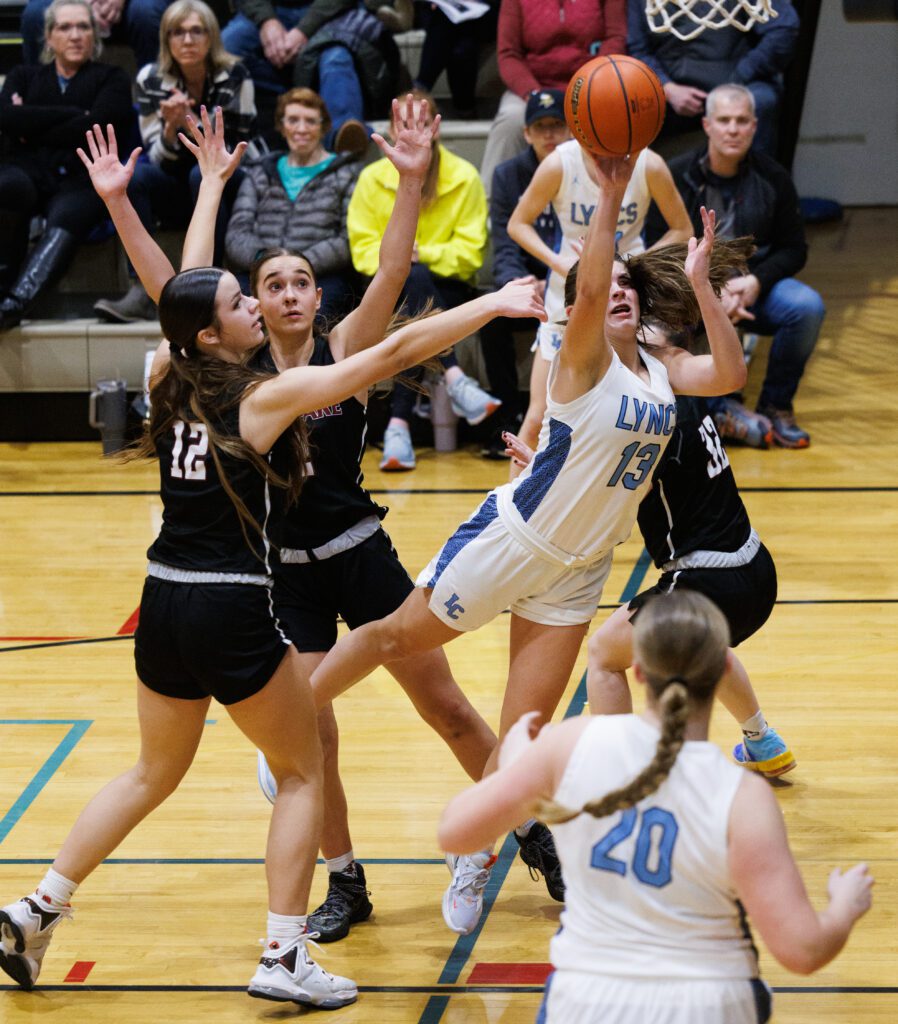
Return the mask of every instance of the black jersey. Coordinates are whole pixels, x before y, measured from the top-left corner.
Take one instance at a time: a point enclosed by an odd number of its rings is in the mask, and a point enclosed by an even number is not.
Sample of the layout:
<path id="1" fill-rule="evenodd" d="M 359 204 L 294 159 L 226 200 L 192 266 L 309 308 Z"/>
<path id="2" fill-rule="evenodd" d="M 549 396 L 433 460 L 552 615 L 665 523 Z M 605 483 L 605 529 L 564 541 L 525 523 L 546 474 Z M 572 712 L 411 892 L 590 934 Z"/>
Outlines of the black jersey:
<path id="1" fill-rule="evenodd" d="M 218 450 L 218 456 L 230 487 L 240 497 L 263 532 L 263 537 L 249 525 L 245 525 L 246 538 L 234 504 L 222 485 L 210 448 L 210 441 L 205 424 L 186 419 L 177 421 L 157 443 L 160 472 L 160 491 L 163 503 L 163 524 L 159 535 L 147 553 L 151 561 L 185 570 L 256 575 L 270 573 L 269 544 L 264 534 L 268 524 L 270 501 L 268 482 L 253 464 Z M 235 407 L 213 422 L 216 429 L 226 436 L 239 436 L 239 408 Z"/>
<path id="2" fill-rule="evenodd" d="M 363 486 L 363 476 L 360 465 L 366 447 L 367 431 L 366 407 L 353 396 L 344 401 L 305 415 L 310 437 L 312 471 L 305 480 L 298 503 L 290 507 L 279 526 L 277 540 L 280 547 L 306 550 L 324 545 L 367 517 L 374 515 L 383 520 L 388 509 L 375 503 Z M 333 365 L 335 361 L 326 337 L 316 335 L 309 365 Z M 261 369 L 277 371 L 270 349 L 267 344 L 253 358 L 253 364 Z"/>
<path id="3" fill-rule="evenodd" d="M 651 489 L 638 508 L 638 524 L 648 551 L 657 567 L 693 551 L 705 550 L 724 552 L 736 551 L 748 540 L 751 530 L 748 514 L 741 499 L 728 458 L 704 399 L 677 396 L 677 425 L 654 475 Z"/>

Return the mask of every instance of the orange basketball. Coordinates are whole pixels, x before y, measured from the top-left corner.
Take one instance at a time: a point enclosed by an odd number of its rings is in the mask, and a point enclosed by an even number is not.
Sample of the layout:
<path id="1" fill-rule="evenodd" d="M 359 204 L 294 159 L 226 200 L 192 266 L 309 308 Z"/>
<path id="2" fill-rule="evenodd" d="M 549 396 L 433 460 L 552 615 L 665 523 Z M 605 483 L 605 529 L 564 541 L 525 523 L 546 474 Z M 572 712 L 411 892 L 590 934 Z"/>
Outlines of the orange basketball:
<path id="1" fill-rule="evenodd" d="M 621 156 L 646 148 L 659 133 L 664 119 L 666 102 L 661 83 L 653 71 L 640 61 L 623 55 L 594 58 L 582 66 L 571 79 L 565 94 L 565 116 L 573 137 L 592 152 L 601 156 Z"/>

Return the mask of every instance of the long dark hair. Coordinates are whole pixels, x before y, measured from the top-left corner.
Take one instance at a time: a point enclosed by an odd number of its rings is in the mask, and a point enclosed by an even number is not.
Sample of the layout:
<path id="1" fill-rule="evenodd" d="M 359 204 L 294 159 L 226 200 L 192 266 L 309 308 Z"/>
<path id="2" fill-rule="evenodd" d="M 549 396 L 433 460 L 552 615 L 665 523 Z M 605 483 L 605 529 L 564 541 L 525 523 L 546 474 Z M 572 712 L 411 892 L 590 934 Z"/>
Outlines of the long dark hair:
<path id="1" fill-rule="evenodd" d="M 661 730 L 653 760 L 626 785 L 585 804 L 580 810 L 571 810 L 550 801 L 536 808 L 540 819 L 552 823 L 565 822 L 585 812 L 599 818 L 634 805 L 657 789 L 669 774 L 682 747 L 691 707 L 711 701 L 725 668 L 730 636 L 729 626 L 721 611 L 708 598 L 695 591 L 681 590 L 655 596 L 641 609 L 634 628 L 634 654 L 645 675 L 648 687 L 657 701 L 661 720 Z"/>
<path id="2" fill-rule="evenodd" d="M 263 529 L 230 484 L 221 462 L 221 453 L 249 462 L 273 485 L 286 490 L 290 503 L 297 499 L 304 479 L 308 457 L 308 437 L 303 417 L 298 417 L 285 434 L 288 440 L 288 470 L 285 478 L 274 471 L 267 460 L 240 437 L 222 433 L 218 425 L 223 416 L 238 406 L 248 393 L 275 375 L 207 355 L 197 347 L 197 335 L 207 327 L 219 328 L 215 300 L 224 271 L 212 267 L 187 270 L 176 275 L 166 283 L 159 300 L 160 327 L 171 348 L 170 361 L 163 375 L 153 386 L 150 394 L 151 412 L 147 431 L 139 444 L 127 457 L 155 456 L 158 442 L 177 421 L 187 416 L 204 423 L 210 442 L 209 449 L 223 487 L 237 511 L 244 537 L 252 549 L 247 527 L 261 537 Z"/>
<path id="3" fill-rule="evenodd" d="M 626 257 L 618 255 L 614 257 L 625 266 L 640 303 L 640 322 L 650 318 L 655 319 L 675 333 L 701 321 L 701 315 L 697 299 L 684 269 L 688 248 L 686 243 L 675 243 L 657 249 Z M 715 241 L 711 254 L 709 276 L 713 290 L 718 296 L 728 280 L 735 274 L 746 272 L 748 259 L 755 250 L 754 242 L 749 236 L 725 241 Z M 568 273 L 565 282 L 564 302 L 567 307 L 574 305 L 579 259 Z"/>

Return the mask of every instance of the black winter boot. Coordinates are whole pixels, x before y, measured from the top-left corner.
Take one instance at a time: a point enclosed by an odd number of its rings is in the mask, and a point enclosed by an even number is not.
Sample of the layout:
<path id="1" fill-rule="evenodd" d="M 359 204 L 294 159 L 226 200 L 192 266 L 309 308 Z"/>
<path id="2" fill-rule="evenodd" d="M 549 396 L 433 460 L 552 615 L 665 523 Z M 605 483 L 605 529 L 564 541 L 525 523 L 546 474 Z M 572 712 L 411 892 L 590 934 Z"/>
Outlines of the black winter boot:
<path id="1" fill-rule="evenodd" d="M 28 307 L 41 290 L 64 270 L 73 254 L 77 244 L 75 236 L 64 228 L 54 227 L 46 230 L 27 258 L 24 266 L 6 298 L 0 304 L 0 332 L 16 326 L 20 323 Z"/>

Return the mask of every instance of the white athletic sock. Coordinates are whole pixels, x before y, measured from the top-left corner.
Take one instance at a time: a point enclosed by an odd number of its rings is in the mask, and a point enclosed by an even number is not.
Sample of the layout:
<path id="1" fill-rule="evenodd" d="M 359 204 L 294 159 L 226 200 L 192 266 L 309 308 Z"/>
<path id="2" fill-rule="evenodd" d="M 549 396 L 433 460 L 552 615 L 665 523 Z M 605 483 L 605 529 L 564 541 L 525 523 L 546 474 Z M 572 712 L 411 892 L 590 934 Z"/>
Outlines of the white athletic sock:
<path id="1" fill-rule="evenodd" d="M 78 887 L 78 883 L 73 882 L 51 868 L 47 872 L 44 878 L 35 891 L 40 895 L 48 897 L 52 906 L 57 907 L 64 907 L 69 905 L 74 894 Z"/>
<path id="2" fill-rule="evenodd" d="M 338 857 L 326 859 L 326 866 L 329 873 L 344 872 L 353 864 L 355 858 L 351 848 L 348 852 Z"/>
<path id="3" fill-rule="evenodd" d="M 274 944 L 276 949 L 288 946 L 300 936 L 306 929 L 307 915 L 290 916 L 286 915 L 279 915 L 269 911 L 267 917 L 267 943 L 270 948 Z"/>
<path id="4" fill-rule="evenodd" d="M 515 828 L 515 834 L 521 838 L 526 838 L 533 826 L 537 823 L 535 818 L 530 818 L 519 826 Z"/>
<path id="5" fill-rule="evenodd" d="M 741 729 L 744 735 L 750 739 L 754 740 L 762 738 L 769 731 L 769 726 L 761 710 L 741 723 Z"/>

